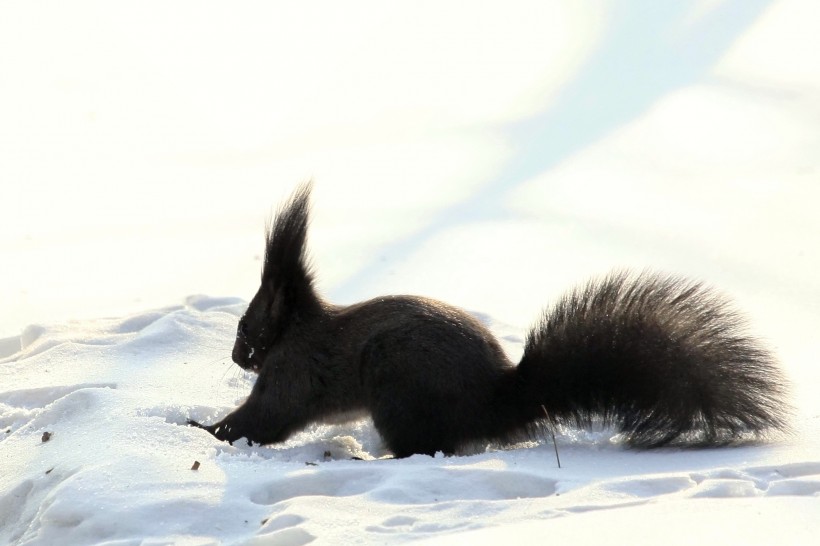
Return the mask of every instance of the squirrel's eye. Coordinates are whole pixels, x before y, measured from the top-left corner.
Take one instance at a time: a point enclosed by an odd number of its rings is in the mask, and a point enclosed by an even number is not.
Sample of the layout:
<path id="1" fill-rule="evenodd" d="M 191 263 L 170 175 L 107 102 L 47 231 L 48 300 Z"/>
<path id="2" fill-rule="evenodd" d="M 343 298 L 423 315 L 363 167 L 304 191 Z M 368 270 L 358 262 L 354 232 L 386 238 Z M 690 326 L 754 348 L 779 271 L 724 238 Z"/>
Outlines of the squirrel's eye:
<path id="1" fill-rule="evenodd" d="M 243 337 L 247 337 L 248 331 L 247 325 L 244 321 L 239 323 L 239 327 L 238 328 L 239 334 Z"/>

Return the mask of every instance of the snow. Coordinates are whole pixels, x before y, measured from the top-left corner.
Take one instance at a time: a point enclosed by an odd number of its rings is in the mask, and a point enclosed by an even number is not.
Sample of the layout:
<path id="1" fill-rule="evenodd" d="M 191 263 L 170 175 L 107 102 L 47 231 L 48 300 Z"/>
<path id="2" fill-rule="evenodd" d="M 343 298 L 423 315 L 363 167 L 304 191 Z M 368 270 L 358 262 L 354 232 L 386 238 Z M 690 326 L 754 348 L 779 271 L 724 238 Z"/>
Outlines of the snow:
<path id="1" fill-rule="evenodd" d="M 638 533 L 622 524 L 655 516 L 679 527 L 695 527 L 683 537 L 707 536 L 717 528 L 734 541 L 756 536 L 763 542 L 774 535 L 769 523 L 794 526 L 794 537 L 809 537 L 820 491 L 820 467 L 815 414 L 788 440 L 762 445 L 713 450 L 636 452 L 624 449 L 605 431 L 563 431 L 557 436 L 563 467 L 558 468 L 549 442 L 490 449 L 484 454 L 451 458 L 418 456 L 403 460 L 387 459 L 370 422 L 312 427 L 282 445 L 268 447 L 220 444 L 203 431 L 185 426 L 186 419 L 219 419 L 246 395 L 253 378 L 232 365 L 226 355 L 244 303 L 238 299 L 195 296 L 178 306 L 119 318 L 26 328 L 19 340 L 23 349 L 3 358 L 0 409 L 4 470 L 1 503 L 3 539 L 23 544 L 148 543 L 208 544 L 221 542 L 302 544 L 316 538 L 328 543 L 391 542 L 420 539 L 465 540 L 452 532 L 490 530 L 476 539 L 490 541 L 503 532 L 533 542 L 539 537 L 583 534 L 593 540 L 592 529 L 608 529 L 625 542 L 650 543 L 670 530 L 654 524 Z M 723 518 L 734 518 L 751 510 L 764 512 L 766 519 L 725 530 Z M 489 323 L 513 354 L 522 341 L 507 326 Z M 701 516 L 702 526 L 690 520 L 692 509 Z M 552 529 L 553 520 L 578 520 Z M 588 519 L 600 520 L 600 526 L 589 526 Z M 770 530 L 758 536 L 758 527 Z"/>
<path id="2" fill-rule="evenodd" d="M 186 419 L 210 420 L 220 418 L 240 401 L 253 380 L 224 357 L 244 302 L 232 298 L 189 297 L 184 305 L 125 317 L 57 326 L 28 327 L 22 335 L 23 350 L 4 358 L 0 411 L 4 468 L 1 508 L 3 539 L 20 544 L 154 543 L 304 543 L 316 538 L 328 543 L 393 542 L 421 539 L 461 541 L 457 532 L 492 531 L 476 540 L 491 540 L 499 533 L 513 533 L 525 543 L 553 534 L 552 520 L 579 518 L 578 524 L 562 523 L 557 534 L 584 532 L 593 539 L 587 520 L 596 519 L 618 537 L 648 543 L 669 530 L 654 524 L 640 532 L 621 528 L 624 523 L 657 515 L 706 536 L 726 518 L 761 509 L 770 523 L 786 514 L 798 537 L 808 536 L 820 493 L 820 463 L 816 436 L 810 442 L 803 436 L 768 444 L 716 450 L 635 452 L 622 448 L 607 431 L 561 431 L 557 439 L 563 466 L 558 469 L 550 442 L 488 448 L 486 452 L 467 457 L 417 456 L 402 460 L 388 459 L 370 422 L 312 427 L 280 446 L 222 445 L 203 431 L 185 426 Z M 734 540 L 749 538 L 764 521 L 722 532 Z M 492 325 L 513 351 L 521 343 L 496 324 Z M 682 517 L 690 508 L 703 516 L 704 527 Z"/>
<path id="3" fill-rule="evenodd" d="M 0 231 L 0 302 L 0 544 L 134 544 L 478 543 L 813 544 L 820 530 L 820 374 L 815 363 L 820 347 L 819 155 L 818 8 L 813 0 L 657 2 L 508 2 L 479 10 L 454 1 L 389 7 L 379 2 L 329 3 L 103 2 L 7 2 L 0 5 Z M 245 398 L 254 379 L 229 361 L 237 319 L 257 286 L 265 220 L 296 183 L 310 176 L 316 180 L 310 246 L 321 289 L 333 302 L 347 303 L 384 293 L 419 293 L 469 308 L 495 332 L 512 358 L 518 358 L 526 328 L 556 295 L 587 278 L 617 267 L 650 267 L 704 279 L 732 297 L 757 332 L 776 353 L 792 383 L 793 433 L 761 444 L 721 449 L 637 451 L 626 449 L 609 430 L 558 430 L 559 468 L 549 439 L 456 457 L 389 459 L 369 421 L 311 427 L 279 446 L 226 445 L 184 422 L 218 420 Z"/>

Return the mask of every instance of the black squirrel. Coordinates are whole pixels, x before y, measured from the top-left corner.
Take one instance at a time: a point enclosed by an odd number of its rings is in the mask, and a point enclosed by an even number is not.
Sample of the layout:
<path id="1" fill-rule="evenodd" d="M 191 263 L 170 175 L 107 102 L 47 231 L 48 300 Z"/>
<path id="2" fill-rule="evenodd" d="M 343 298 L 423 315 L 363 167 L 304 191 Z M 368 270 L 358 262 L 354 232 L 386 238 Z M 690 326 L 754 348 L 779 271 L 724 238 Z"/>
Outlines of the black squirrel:
<path id="1" fill-rule="evenodd" d="M 268 228 L 261 285 L 239 322 L 232 358 L 236 364 L 259 375 L 247 400 L 221 421 L 208 426 L 188 421 L 228 443 L 242 438 L 262 444 L 281 442 L 313 422 L 340 422 L 369 414 L 388 449 L 397 457 L 440 452 L 452 454 L 490 443 L 509 443 L 541 435 L 545 421 L 583 427 L 597 421 L 618 427 L 628 445 L 648 448 L 668 445 L 709 446 L 733 443 L 787 426 L 784 380 L 771 354 L 743 331 L 742 321 L 722 298 L 698 282 L 658 274 L 617 272 L 568 293 L 553 306 L 527 335 L 523 356 L 517 366 L 510 362 L 492 333 L 470 314 L 439 301 L 415 296 L 385 296 L 348 306 L 331 305 L 317 294 L 305 251 L 311 184 L 300 185 Z"/>

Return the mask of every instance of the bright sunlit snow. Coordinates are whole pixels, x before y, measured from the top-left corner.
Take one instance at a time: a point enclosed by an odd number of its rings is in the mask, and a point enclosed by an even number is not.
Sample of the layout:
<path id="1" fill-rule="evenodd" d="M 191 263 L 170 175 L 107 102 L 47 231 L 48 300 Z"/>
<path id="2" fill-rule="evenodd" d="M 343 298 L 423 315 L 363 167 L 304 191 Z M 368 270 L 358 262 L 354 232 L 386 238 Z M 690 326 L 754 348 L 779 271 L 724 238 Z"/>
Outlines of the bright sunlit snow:
<path id="1" fill-rule="evenodd" d="M 813 0 L 652 2 L 413 2 L 402 6 L 381 2 L 112 2 L 84 0 L 0 3 L 0 251 L 0 544 L 355 544 L 359 543 L 528 544 L 812 544 L 820 532 L 820 373 L 815 363 L 820 350 L 820 216 L 820 81 L 815 52 L 820 50 L 820 9 Z M 550 440 L 488 449 L 470 457 L 388 459 L 370 422 L 311 427 L 280 446 L 225 445 L 185 421 L 219 419 L 244 399 L 254 379 L 229 361 L 237 319 L 258 286 L 265 221 L 299 181 L 315 179 L 310 246 L 321 292 L 341 305 L 385 293 L 414 293 L 442 299 L 471 310 L 491 327 L 516 359 L 528 326 L 564 289 L 614 268 L 653 268 L 703 279 L 732 298 L 755 332 L 776 352 L 793 385 L 794 434 L 759 445 L 707 450 L 628 451 L 610 431 L 559 430 L 560 469 Z"/>

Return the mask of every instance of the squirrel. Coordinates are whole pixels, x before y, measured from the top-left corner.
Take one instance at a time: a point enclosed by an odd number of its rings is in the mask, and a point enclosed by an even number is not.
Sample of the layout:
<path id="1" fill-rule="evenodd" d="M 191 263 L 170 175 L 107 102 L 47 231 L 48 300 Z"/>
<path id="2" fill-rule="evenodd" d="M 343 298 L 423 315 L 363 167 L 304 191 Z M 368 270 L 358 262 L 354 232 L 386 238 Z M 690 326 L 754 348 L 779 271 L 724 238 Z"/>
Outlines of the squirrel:
<path id="1" fill-rule="evenodd" d="M 586 427 L 598 422 L 618 428 L 626 445 L 645 449 L 663 446 L 717 446 L 761 438 L 770 429 L 787 429 L 786 382 L 772 354 L 746 333 L 743 321 L 725 299 L 701 283 L 669 275 L 619 271 L 569 292 L 547 311 L 527 335 L 523 355 L 517 366 L 510 361 L 491 332 L 469 313 L 440 301 L 408 295 L 385 296 L 343 307 L 326 302 L 316 291 L 306 249 L 311 182 L 298 187 L 267 228 L 261 285 L 238 324 L 231 360 L 258 375 L 248 399 L 219 422 L 207 426 L 191 419 L 188 424 L 208 431 L 219 440 L 233 442 L 241 438 L 261 444 L 280 443 L 313 422 L 341 422 L 369 415 L 386 447 L 397 459 L 416 454 L 457 454 L 489 444 L 505 445 L 539 437 L 547 426 L 564 425 Z"/>

